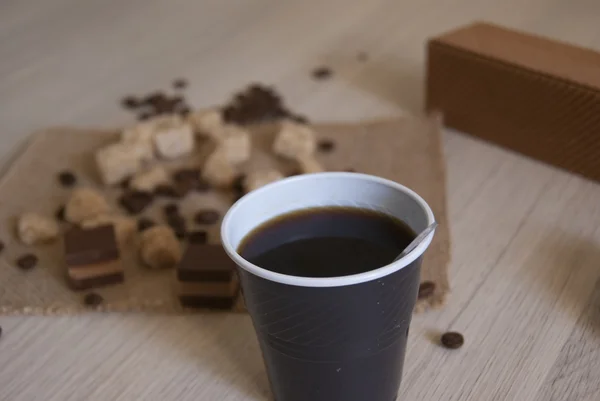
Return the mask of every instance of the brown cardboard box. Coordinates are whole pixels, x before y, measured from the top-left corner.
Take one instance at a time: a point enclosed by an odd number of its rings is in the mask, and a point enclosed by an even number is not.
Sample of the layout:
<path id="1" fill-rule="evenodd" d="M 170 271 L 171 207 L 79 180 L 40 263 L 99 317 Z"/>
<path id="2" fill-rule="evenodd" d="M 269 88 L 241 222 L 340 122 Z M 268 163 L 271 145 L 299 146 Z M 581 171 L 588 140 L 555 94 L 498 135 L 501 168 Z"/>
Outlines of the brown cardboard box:
<path id="1" fill-rule="evenodd" d="M 595 180 L 600 181 L 600 53 L 485 23 L 477 23 L 431 39 L 428 44 L 426 109 L 443 111 L 446 125 Z"/>

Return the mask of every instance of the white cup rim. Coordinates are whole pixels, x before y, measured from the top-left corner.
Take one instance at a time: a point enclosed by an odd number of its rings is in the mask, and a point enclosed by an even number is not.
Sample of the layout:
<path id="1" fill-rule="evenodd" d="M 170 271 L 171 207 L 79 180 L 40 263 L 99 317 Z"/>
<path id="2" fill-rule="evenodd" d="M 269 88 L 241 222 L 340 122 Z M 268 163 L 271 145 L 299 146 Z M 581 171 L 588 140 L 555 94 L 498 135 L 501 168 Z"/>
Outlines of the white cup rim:
<path id="1" fill-rule="evenodd" d="M 352 285 L 379 279 L 389 275 L 409 265 L 421 256 L 429 246 L 433 238 L 435 230 L 412 251 L 400 259 L 382 267 L 362 273 L 344 276 L 332 277 L 305 277 L 293 276 L 274 272 L 260 267 L 251 263 L 242 257 L 233 246 L 229 236 L 229 227 L 232 223 L 232 216 L 247 203 L 278 186 L 306 180 L 341 178 L 358 178 L 387 186 L 404 193 L 413 199 L 422 208 L 427 220 L 427 226 L 435 222 L 434 214 L 423 198 L 411 189 L 393 181 L 379 177 L 360 173 L 342 172 L 327 172 L 323 173 L 308 174 L 287 178 L 264 186 L 247 194 L 238 200 L 227 212 L 222 222 L 221 231 L 221 238 L 223 247 L 231 259 L 241 268 L 254 275 L 270 281 L 288 285 L 308 287 L 334 287 Z"/>

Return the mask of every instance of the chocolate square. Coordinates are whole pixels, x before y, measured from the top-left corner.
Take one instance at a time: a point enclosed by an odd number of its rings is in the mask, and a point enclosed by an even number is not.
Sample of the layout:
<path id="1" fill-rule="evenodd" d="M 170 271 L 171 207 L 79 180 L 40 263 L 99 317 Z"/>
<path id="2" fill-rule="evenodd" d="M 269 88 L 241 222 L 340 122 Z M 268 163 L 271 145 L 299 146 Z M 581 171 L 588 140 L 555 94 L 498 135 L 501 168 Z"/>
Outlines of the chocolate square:
<path id="1" fill-rule="evenodd" d="M 220 245 L 190 244 L 177 268 L 177 278 L 181 281 L 196 281 L 227 282 L 233 280 L 235 275 L 235 264 L 229 257 Z"/>
<path id="2" fill-rule="evenodd" d="M 90 229 L 82 229 L 75 227 L 67 231 L 64 236 L 64 243 L 65 259 L 67 266 L 82 266 L 100 263 L 118 259 L 120 255 L 116 239 L 114 228 L 111 224 Z"/>

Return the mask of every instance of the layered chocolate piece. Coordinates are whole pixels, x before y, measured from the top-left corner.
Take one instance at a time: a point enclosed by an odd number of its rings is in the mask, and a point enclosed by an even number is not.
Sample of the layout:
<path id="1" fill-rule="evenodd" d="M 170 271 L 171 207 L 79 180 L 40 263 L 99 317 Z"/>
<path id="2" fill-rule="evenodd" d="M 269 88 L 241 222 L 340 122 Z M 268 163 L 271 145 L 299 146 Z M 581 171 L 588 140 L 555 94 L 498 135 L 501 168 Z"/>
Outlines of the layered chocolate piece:
<path id="1" fill-rule="evenodd" d="M 99 287 L 122 282 L 124 278 L 124 272 L 113 225 L 106 225 L 90 229 L 71 228 L 65 235 L 64 240 L 65 260 L 67 268 L 67 277 L 69 285 L 72 289 L 81 290 Z"/>
<path id="2" fill-rule="evenodd" d="M 235 269 L 235 265 L 227 255 L 220 245 L 190 244 L 187 249 L 177 269 L 177 279 L 179 299 L 183 307 L 217 309 L 231 309 L 235 303 L 239 290 L 239 281 Z"/>

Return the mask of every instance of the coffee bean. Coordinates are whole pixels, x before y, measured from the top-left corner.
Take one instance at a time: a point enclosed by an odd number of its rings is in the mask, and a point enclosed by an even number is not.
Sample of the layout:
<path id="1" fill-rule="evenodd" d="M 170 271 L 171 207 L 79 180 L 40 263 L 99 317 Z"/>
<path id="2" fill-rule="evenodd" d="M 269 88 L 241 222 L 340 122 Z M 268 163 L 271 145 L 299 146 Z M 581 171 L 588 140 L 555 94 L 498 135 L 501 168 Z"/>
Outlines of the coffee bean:
<path id="1" fill-rule="evenodd" d="M 186 238 L 187 234 L 186 230 L 182 228 L 178 228 L 173 230 L 176 237 L 180 240 L 182 240 Z"/>
<path id="2" fill-rule="evenodd" d="M 196 230 L 198 231 L 193 231 L 188 234 L 188 240 L 190 243 L 199 244 L 204 244 L 207 242 L 208 236 L 207 232 L 203 230 Z"/>
<path id="3" fill-rule="evenodd" d="M 38 257 L 32 254 L 26 254 L 19 257 L 16 261 L 16 266 L 22 270 L 30 270 L 34 268 L 37 264 L 38 262 Z"/>
<path id="4" fill-rule="evenodd" d="M 235 178 L 233 182 L 232 187 L 233 191 L 238 192 L 236 193 L 244 192 L 244 181 L 247 175 L 243 174 L 238 174 Z"/>
<path id="5" fill-rule="evenodd" d="M 181 230 L 185 231 L 186 227 L 186 223 L 184 218 L 181 216 L 177 214 L 169 214 L 171 215 L 167 215 L 167 224 L 172 228 L 175 230 Z"/>
<path id="6" fill-rule="evenodd" d="M 91 307 L 96 307 L 102 304 L 104 300 L 102 296 L 94 292 L 87 293 L 84 297 L 83 301 L 84 305 Z"/>
<path id="7" fill-rule="evenodd" d="M 121 101 L 121 105 L 126 109 L 134 109 L 138 107 L 139 105 L 139 101 L 136 97 L 132 96 L 125 96 Z"/>
<path id="8" fill-rule="evenodd" d="M 71 187 L 76 184 L 77 179 L 75 175 L 71 172 L 66 170 L 61 172 L 60 172 L 58 177 L 59 179 L 60 184 L 65 187 Z"/>
<path id="9" fill-rule="evenodd" d="M 191 112 L 191 108 L 187 106 L 183 106 L 185 107 L 180 107 L 176 109 L 176 112 L 183 117 L 187 117 Z"/>
<path id="10" fill-rule="evenodd" d="M 135 215 L 140 213 L 153 202 L 153 194 L 148 192 L 138 191 L 129 191 L 120 196 L 119 202 L 120 204 L 129 214 Z"/>
<path id="11" fill-rule="evenodd" d="M 178 193 L 174 187 L 170 185 L 164 184 L 162 184 L 157 186 L 154 192 L 156 196 L 159 196 L 171 198 L 177 198 L 179 197 Z"/>
<path id="12" fill-rule="evenodd" d="M 171 203 L 164 206 L 163 210 L 166 216 L 175 215 L 177 215 L 179 212 L 179 207 L 178 205 L 174 203 Z"/>
<path id="13" fill-rule="evenodd" d="M 148 218 L 144 217 L 143 217 L 138 220 L 138 222 L 137 227 L 139 232 L 145 231 L 147 229 L 152 227 L 157 224 L 152 220 Z"/>
<path id="14" fill-rule="evenodd" d="M 418 299 L 425 299 L 429 297 L 434 293 L 435 287 L 435 283 L 434 283 L 430 281 L 425 281 L 420 284 L 418 292 Z"/>
<path id="15" fill-rule="evenodd" d="M 331 140 L 327 139 L 323 139 L 319 141 L 318 142 L 317 146 L 319 151 L 326 153 L 328 153 L 334 150 L 335 148 L 335 142 Z"/>
<path id="16" fill-rule="evenodd" d="M 148 120 L 153 117 L 154 117 L 154 114 L 149 112 L 143 112 L 145 113 L 140 113 L 137 118 L 138 118 L 139 121 L 143 121 Z"/>
<path id="17" fill-rule="evenodd" d="M 120 188 L 125 189 L 123 190 L 129 189 L 129 186 L 131 181 L 131 177 L 130 177 L 123 179 L 119 184 Z"/>
<path id="18" fill-rule="evenodd" d="M 312 71 L 312 75 L 314 79 L 320 80 L 324 80 L 330 78 L 333 74 L 332 70 L 328 67 L 322 66 L 317 68 L 316 68 Z"/>
<path id="19" fill-rule="evenodd" d="M 179 79 L 174 80 L 173 85 L 174 88 L 179 89 L 183 89 L 187 87 L 188 85 L 188 81 L 182 78 L 177 78 Z"/>
<path id="20" fill-rule="evenodd" d="M 61 206 L 56 210 L 55 215 L 56 219 L 60 221 L 65 221 L 65 205 Z"/>
<path id="21" fill-rule="evenodd" d="M 194 219 L 196 223 L 201 224 L 212 224 L 216 223 L 219 219 L 221 214 L 217 211 L 213 209 L 202 209 L 204 210 L 199 210 L 195 215 Z"/>
<path id="22" fill-rule="evenodd" d="M 441 344 L 445 347 L 451 349 L 457 349 L 461 347 L 464 343 L 464 339 L 463 335 L 457 332 L 445 332 L 441 337 Z"/>
<path id="23" fill-rule="evenodd" d="M 5 246 L 4 242 L 0 241 L 0 253 L 4 250 Z"/>

